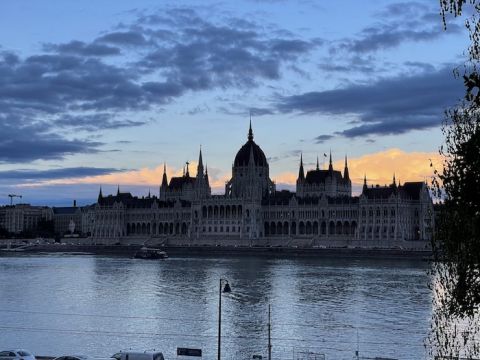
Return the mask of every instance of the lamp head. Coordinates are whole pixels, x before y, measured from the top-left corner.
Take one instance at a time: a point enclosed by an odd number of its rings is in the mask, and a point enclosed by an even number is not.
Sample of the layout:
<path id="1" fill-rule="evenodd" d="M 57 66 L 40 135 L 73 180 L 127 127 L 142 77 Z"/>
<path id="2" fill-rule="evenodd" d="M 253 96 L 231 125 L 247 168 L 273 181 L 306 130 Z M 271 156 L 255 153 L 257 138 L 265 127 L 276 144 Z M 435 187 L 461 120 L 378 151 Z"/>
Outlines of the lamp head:
<path id="1" fill-rule="evenodd" d="M 231 293 L 231 288 L 227 280 L 226 282 L 223 289 L 223 293 Z"/>

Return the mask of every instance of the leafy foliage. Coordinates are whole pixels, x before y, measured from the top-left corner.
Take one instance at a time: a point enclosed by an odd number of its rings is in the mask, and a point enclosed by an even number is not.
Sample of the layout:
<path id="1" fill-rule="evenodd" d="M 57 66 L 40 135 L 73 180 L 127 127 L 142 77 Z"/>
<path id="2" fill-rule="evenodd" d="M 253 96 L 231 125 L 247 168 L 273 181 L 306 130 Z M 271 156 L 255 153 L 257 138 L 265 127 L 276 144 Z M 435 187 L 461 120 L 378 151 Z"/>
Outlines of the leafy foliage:
<path id="1" fill-rule="evenodd" d="M 480 326 L 479 319 L 480 297 L 480 74 L 478 70 L 480 49 L 480 2 L 476 0 L 440 0 L 442 18 L 446 29 L 448 13 L 459 18 L 464 12 L 469 14 L 464 23 L 470 35 L 470 45 L 468 49 L 468 59 L 464 65 L 463 74 L 457 68 L 453 71 L 458 77 L 462 76 L 465 86 L 465 99 L 452 109 L 447 110 L 442 130 L 445 137 L 445 143 L 439 151 L 444 156 L 443 171 L 434 171 L 433 188 L 439 198 L 443 199 L 443 205 L 437 215 L 436 234 L 433 242 L 434 258 L 432 269 L 433 309 L 432 330 L 429 340 L 430 354 L 439 358 L 460 357 L 468 359 L 480 356 Z"/>

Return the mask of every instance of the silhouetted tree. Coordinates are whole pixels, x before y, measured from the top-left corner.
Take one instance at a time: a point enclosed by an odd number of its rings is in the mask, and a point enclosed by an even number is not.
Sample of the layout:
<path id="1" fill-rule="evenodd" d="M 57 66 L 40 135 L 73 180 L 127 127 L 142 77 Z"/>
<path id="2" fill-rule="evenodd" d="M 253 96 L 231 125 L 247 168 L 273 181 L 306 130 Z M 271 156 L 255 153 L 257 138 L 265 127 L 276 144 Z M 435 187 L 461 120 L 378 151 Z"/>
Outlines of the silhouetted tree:
<path id="1" fill-rule="evenodd" d="M 439 151 L 444 157 L 443 169 L 435 172 L 433 188 L 439 198 L 443 199 L 443 205 L 437 217 L 436 232 L 433 243 L 434 259 L 432 270 L 432 287 L 434 291 L 434 307 L 429 347 L 431 355 L 447 358 L 472 358 L 480 355 L 479 337 L 480 329 L 478 314 L 480 303 L 480 112 L 480 78 L 478 69 L 480 49 L 480 5 L 478 0 L 440 0 L 441 10 L 444 26 L 448 29 L 447 14 L 460 18 L 468 5 L 470 10 L 465 22 L 471 40 L 468 50 L 468 58 L 462 70 L 458 68 L 453 71 L 458 77 L 462 76 L 465 86 L 465 99 L 452 109 L 447 110 L 442 129 L 446 142 Z"/>
<path id="2" fill-rule="evenodd" d="M 37 229 L 36 231 L 38 236 L 47 237 L 54 237 L 54 220 L 40 219 L 37 225 Z"/>
<path id="3" fill-rule="evenodd" d="M 1 226 L 0 227 L 0 238 L 5 238 L 9 237 L 10 234 L 9 234 L 8 230 Z"/>

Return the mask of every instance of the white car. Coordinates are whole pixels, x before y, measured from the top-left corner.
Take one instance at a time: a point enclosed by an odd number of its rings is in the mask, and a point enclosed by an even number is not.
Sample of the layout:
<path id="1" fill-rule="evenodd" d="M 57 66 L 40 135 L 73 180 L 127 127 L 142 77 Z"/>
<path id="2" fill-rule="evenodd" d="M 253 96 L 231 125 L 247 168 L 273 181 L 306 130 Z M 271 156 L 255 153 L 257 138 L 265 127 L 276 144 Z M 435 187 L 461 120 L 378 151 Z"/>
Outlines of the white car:
<path id="1" fill-rule="evenodd" d="M 36 360 L 35 356 L 31 354 L 32 353 L 28 351 L 23 349 L 15 349 L 17 350 L 12 350 L 0 351 L 0 360 Z"/>
<path id="2" fill-rule="evenodd" d="M 65 356 L 61 356 L 54 359 L 52 360 L 112 360 L 111 358 L 107 358 L 91 357 L 83 355 L 67 355 Z"/>

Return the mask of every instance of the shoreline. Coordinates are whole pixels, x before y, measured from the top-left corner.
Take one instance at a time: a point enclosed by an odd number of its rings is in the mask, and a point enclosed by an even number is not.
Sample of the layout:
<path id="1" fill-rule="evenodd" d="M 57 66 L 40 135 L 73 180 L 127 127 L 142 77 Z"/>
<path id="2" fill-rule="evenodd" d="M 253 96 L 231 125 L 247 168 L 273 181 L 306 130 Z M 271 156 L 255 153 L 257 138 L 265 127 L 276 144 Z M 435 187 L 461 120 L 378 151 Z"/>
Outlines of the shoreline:
<path id="1" fill-rule="evenodd" d="M 432 252 L 428 250 L 384 249 L 376 248 L 369 249 L 363 248 L 336 248 L 332 247 L 326 248 L 274 247 L 238 247 L 216 246 L 171 246 L 160 246 L 162 250 L 166 251 L 169 256 L 206 256 L 210 257 L 215 256 L 223 257 L 234 256 L 253 256 L 275 258 L 301 258 L 324 257 L 361 258 L 408 258 L 427 260 L 431 259 Z M 69 245 L 54 244 L 36 244 L 8 250 L 5 248 L 0 248 L 0 255 L 13 255 L 37 253 L 65 253 L 77 255 L 84 255 L 88 254 L 99 255 L 132 255 L 141 247 L 137 245 Z"/>

